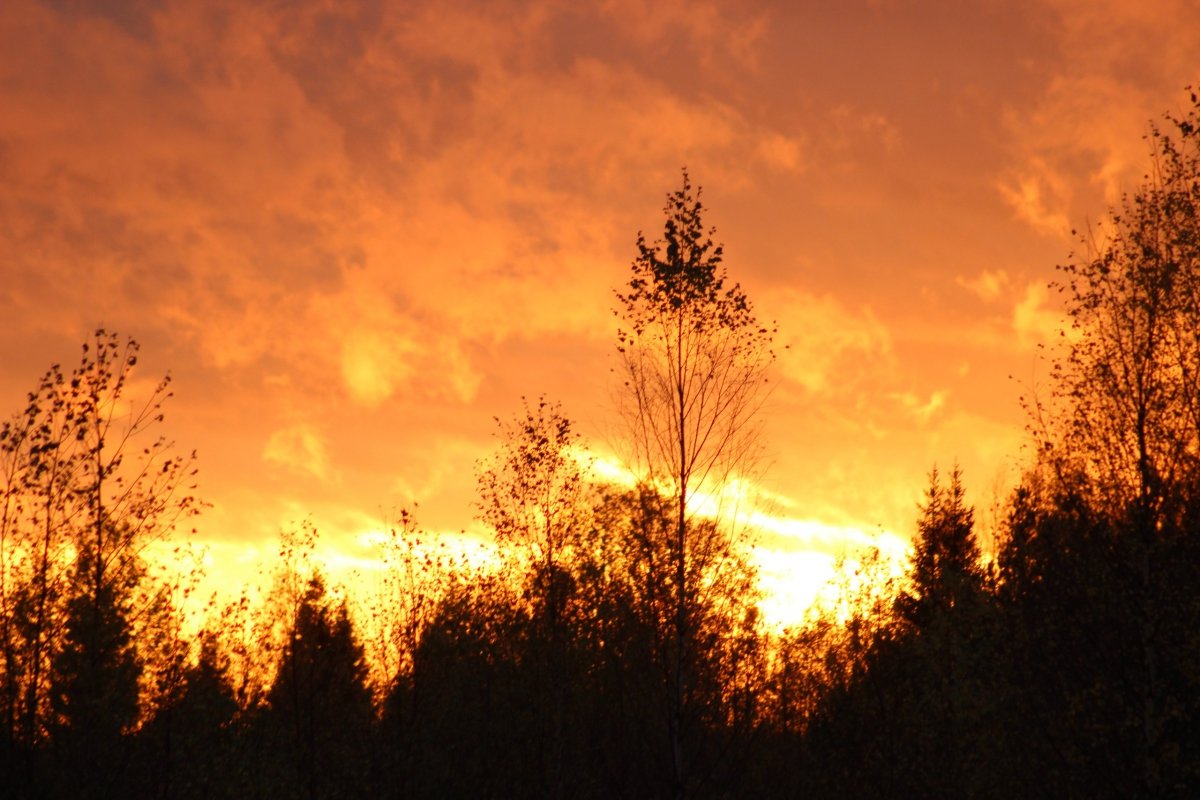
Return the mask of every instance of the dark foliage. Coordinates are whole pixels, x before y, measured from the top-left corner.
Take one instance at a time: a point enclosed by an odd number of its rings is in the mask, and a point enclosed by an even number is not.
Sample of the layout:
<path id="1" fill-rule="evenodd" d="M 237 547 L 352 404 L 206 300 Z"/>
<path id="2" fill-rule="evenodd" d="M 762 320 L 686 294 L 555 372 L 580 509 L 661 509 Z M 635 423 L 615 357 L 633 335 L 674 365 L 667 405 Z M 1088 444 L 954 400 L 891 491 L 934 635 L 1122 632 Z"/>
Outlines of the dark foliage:
<path id="1" fill-rule="evenodd" d="M 308 580 L 290 626 L 264 707 L 258 710 L 251 732 L 261 750 L 262 766 L 256 781 L 267 793 L 306 798 L 339 798 L 359 795 L 371 772 L 370 749 L 373 712 L 363 648 L 358 644 L 345 603 L 332 603 L 318 574 Z"/>

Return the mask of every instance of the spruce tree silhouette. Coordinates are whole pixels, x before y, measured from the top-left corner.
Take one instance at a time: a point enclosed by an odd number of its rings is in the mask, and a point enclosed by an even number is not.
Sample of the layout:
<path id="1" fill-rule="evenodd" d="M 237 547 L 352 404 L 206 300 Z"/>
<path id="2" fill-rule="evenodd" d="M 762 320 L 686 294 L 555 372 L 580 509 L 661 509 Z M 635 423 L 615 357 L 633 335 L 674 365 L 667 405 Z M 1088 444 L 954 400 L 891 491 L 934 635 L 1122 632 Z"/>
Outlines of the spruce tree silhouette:
<path id="1" fill-rule="evenodd" d="M 262 723 L 264 734 L 269 737 L 281 784 L 274 790 L 294 797 L 323 798 L 357 796 L 368 775 L 363 756 L 369 752 L 373 711 L 363 650 L 357 641 L 345 602 L 334 604 L 327 596 L 323 578 L 317 572 L 308 579 L 286 638 L 274 680 L 268 692 Z"/>

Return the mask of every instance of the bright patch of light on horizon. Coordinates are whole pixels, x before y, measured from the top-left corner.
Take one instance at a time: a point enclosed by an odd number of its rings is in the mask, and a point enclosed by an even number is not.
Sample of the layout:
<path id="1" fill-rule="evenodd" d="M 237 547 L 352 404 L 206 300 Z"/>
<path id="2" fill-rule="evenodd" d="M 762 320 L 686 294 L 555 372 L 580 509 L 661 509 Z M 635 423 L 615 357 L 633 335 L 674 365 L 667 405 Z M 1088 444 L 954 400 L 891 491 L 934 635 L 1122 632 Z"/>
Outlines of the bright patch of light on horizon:
<path id="1" fill-rule="evenodd" d="M 769 625 L 779 628 L 803 624 L 815 604 L 836 607 L 842 600 L 840 592 L 858 593 L 865 589 L 858 574 L 863 566 L 862 553 L 876 548 L 885 566 L 885 578 L 899 578 L 908 562 L 910 546 L 908 539 L 882 529 L 870 531 L 856 525 L 837 525 L 814 519 L 776 513 L 763 509 L 796 510 L 800 504 L 785 495 L 773 493 L 745 478 L 733 478 L 716 491 L 692 491 L 691 511 L 707 519 L 716 519 L 750 535 L 750 539 L 765 538 L 772 543 L 752 547 L 752 559 L 758 570 L 763 597 L 759 605 Z M 604 479 L 625 486 L 637 485 L 634 474 L 615 460 L 580 449 L 574 457 Z"/>
<path id="2" fill-rule="evenodd" d="M 604 483 L 614 484 L 628 488 L 636 487 L 637 479 L 633 472 L 612 457 L 603 455 L 598 455 L 586 448 L 578 447 L 571 447 L 569 453 L 583 469 L 591 472 Z"/>
<path id="3" fill-rule="evenodd" d="M 440 532 L 421 530 L 408 532 L 402 542 L 398 533 L 394 540 L 392 532 L 372 527 L 357 534 L 353 539 L 359 547 L 374 552 L 373 556 L 352 556 L 346 553 L 340 556 L 341 564 L 348 566 L 360 562 L 370 565 L 369 569 L 383 569 L 388 566 L 384 559 L 379 557 L 396 541 L 398 549 L 422 560 L 445 560 L 450 564 L 463 566 L 469 569 L 487 569 L 497 567 L 501 563 L 500 554 L 495 544 L 481 536 L 462 531 Z"/>
<path id="4" fill-rule="evenodd" d="M 802 623 L 815 603 L 824 606 L 834 603 L 839 590 L 852 584 L 863 553 L 877 547 L 884 563 L 904 565 L 911 544 L 904 538 L 880 529 L 873 531 L 852 525 L 839 525 L 795 515 L 801 504 L 784 495 L 773 493 L 746 479 L 732 479 L 718 492 L 693 492 L 692 510 L 702 517 L 719 520 L 750 536 L 752 561 L 757 568 L 762 592 L 761 609 L 769 626 L 783 627 Z M 388 556 L 394 539 L 389 525 L 357 513 L 340 525 L 324 522 L 307 563 L 323 572 L 331 590 L 342 588 L 356 595 L 368 591 L 397 560 Z M 254 597 L 271 590 L 276 573 L 274 545 L 195 540 L 197 558 L 189 563 L 207 573 L 200 579 L 201 598 L 215 594 L 224 603 L 245 592 Z M 471 572 L 488 572 L 500 566 L 503 559 L 490 531 L 477 520 L 467 530 L 445 531 L 414 530 L 407 533 L 404 542 L 396 542 L 393 555 Z M 628 488 L 637 484 L 633 473 L 611 456 L 598 455 L 583 448 L 573 448 L 570 455 L 596 479 Z"/>
<path id="5" fill-rule="evenodd" d="M 769 625 L 779 628 L 798 626 L 804 623 L 809 611 L 836 574 L 837 560 L 831 555 L 813 551 L 799 551 L 787 552 L 772 550 L 756 549 L 752 555 L 758 569 L 759 583 L 763 593 L 759 606 Z"/>

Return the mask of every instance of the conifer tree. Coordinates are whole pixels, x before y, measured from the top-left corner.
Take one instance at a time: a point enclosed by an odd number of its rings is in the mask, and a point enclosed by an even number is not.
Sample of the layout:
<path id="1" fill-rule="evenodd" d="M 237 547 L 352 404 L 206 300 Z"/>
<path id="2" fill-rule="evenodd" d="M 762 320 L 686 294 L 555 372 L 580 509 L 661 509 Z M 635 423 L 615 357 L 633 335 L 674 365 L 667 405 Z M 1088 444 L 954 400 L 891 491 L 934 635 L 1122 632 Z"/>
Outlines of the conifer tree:
<path id="1" fill-rule="evenodd" d="M 373 710 L 363 649 L 357 640 L 346 603 L 334 603 L 327 596 L 323 578 L 317 572 L 308 579 L 290 625 L 272 685 L 267 693 L 264 725 L 274 747 L 284 784 L 294 796 L 312 798 L 341 796 L 351 787 L 364 785 L 363 755 L 368 752 Z"/>
<path id="2" fill-rule="evenodd" d="M 948 486 L 942 485 L 936 468 L 931 472 L 930 482 L 918 527 L 911 590 L 898 597 L 898 611 L 911 623 L 920 627 L 939 614 L 951 613 L 977 598 L 983 587 L 984 573 L 974 529 L 974 509 L 966 505 L 960 470 L 955 466 Z"/>

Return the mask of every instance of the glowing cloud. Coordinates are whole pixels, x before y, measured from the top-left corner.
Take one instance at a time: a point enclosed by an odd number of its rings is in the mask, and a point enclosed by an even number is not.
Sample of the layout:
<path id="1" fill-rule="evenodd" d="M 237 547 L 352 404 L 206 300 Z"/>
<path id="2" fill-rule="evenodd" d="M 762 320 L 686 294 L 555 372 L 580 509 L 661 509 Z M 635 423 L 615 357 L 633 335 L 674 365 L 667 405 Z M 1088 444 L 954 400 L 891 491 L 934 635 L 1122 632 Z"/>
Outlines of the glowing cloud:
<path id="1" fill-rule="evenodd" d="M 836 383 L 845 357 L 854 353 L 886 360 L 889 356 L 890 338 L 886 328 L 868 311 L 853 313 L 831 296 L 816 297 L 796 290 L 787 289 L 771 296 L 761 305 L 763 317 L 777 319 L 781 327 L 777 343 L 780 370 L 784 377 L 812 392 L 821 393 L 830 391 Z"/>
<path id="2" fill-rule="evenodd" d="M 973 279 L 969 279 L 959 276 L 955 278 L 955 282 L 960 286 L 966 289 L 983 301 L 990 302 L 999 298 L 1004 288 L 1008 285 L 1009 275 L 1002 269 L 997 270 L 985 270 L 981 272 Z"/>
<path id="3" fill-rule="evenodd" d="M 1051 341 L 1066 328 L 1063 316 L 1048 305 L 1049 292 L 1046 284 L 1040 282 L 1028 285 L 1022 299 L 1015 304 L 1012 316 L 1012 327 L 1021 341 L 1027 345 Z"/>
<path id="4" fill-rule="evenodd" d="M 262 459 L 309 475 L 320 480 L 331 480 L 333 477 L 324 439 L 312 426 L 305 424 L 299 424 L 276 431 L 269 437 L 262 454 Z"/>
<path id="5" fill-rule="evenodd" d="M 1041 233 L 1064 238 L 1072 228 L 1066 213 L 1070 203 L 1070 192 L 1066 180 L 1042 160 L 1034 158 L 1029 165 L 1008 182 L 1002 183 L 997 187 L 1004 198 L 1014 210 L 1018 218 L 1028 223 Z"/>

